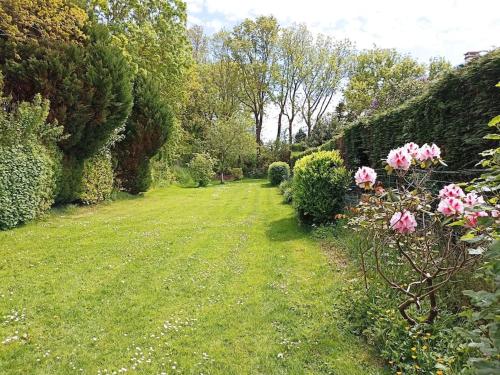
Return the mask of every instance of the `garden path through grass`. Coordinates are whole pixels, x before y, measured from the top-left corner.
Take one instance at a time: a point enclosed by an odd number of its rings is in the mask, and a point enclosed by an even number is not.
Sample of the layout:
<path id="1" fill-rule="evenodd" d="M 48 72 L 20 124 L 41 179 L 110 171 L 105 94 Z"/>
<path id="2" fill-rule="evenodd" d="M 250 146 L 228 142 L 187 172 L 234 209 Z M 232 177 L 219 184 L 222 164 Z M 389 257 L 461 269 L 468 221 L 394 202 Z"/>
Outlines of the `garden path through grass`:
<path id="1" fill-rule="evenodd" d="M 174 187 L 154 190 L 141 197 L 124 199 L 98 206 L 55 210 L 47 219 L 0 234 L 0 374 L 103 374 L 122 369 L 143 374 L 177 373 L 191 374 L 382 374 L 366 347 L 339 329 L 333 304 L 343 274 L 334 271 L 317 243 L 297 223 L 291 207 L 283 204 L 277 190 L 258 179 L 201 189 Z"/>

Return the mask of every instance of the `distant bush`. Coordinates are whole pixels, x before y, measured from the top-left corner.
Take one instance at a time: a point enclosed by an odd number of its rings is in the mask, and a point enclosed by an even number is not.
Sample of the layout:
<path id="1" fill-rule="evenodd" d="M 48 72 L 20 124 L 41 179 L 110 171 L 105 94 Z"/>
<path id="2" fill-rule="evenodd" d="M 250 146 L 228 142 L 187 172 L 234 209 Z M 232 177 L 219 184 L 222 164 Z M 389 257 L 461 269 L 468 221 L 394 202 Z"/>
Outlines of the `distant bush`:
<path id="1" fill-rule="evenodd" d="M 284 162 L 274 162 L 269 165 L 268 170 L 268 178 L 271 184 L 274 185 L 278 185 L 283 181 L 289 179 L 290 175 L 290 168 L 288 164 Z"/>
<path id="2" fill-rule="evenodd" d="M 56 146 L 56 142 L 60 139 L 63 129 L 55 124 L 46 123 L 49 106 L 48 101 L 43 101 L 38 94 L 32 103 L 24 102 L 10 112 L 6 111 L 7 103 L 3 102 L 0 111 L 0 229 L 7 229 L 36 218 L 46 212 L 53 204 L 61 169 L 61 155 Z"/>
<path id="3" fill-rule="evenodd" d="M 291 145 L 290 146 L 290 151 L 295 152 L 301 152 L 305 150 L 306 148 L 306 146 L 302 143 L 296 143 Z"/>
<path id="4" fill-rule="evenodd" d="M 293 187 L 293 202 L 301 218 L 317 222 L 325 222 L 332 221 L 337 213 L 341 212 L 344 205 L 344 199 L 347 188 L 350 182 L 350 177 L 342 159 L 337 151 L 318 151 L 297 161 L 294 168 Z"/>
<path id="5" fill-rule="evenodd" d="M 215 163 L 213 159 L 207 154 L 200 153 L 196 153 L 189 164 L 189 168 L 192 176 L 195 181 L 200 187 L 204 187 L 208 185 L 214 175 L 214 171 Z"/>
<path id="6" fill-rule="evenodd" d="M 84 161 L 81 182 L 78 198 L 83 204 L 94 204 L 109 199 L 113 190 L 114 177 L 113 172 L 113 168 L 110 151 L 104 151 Z"/>
<path id="7" fill-rule="evenodd" d="M 230 171 L 231 176 L 235 179 L 233 180 L 240 180 L 244 177 L 242 168 L 231 168 Z"/>

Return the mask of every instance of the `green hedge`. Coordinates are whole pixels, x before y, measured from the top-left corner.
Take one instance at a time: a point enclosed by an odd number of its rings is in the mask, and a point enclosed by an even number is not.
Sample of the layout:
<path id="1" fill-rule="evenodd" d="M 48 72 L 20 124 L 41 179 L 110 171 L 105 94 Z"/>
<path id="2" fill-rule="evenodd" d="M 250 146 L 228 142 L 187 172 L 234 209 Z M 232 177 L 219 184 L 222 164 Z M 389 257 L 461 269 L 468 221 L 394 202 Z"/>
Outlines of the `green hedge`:
<path id="1" fill-rule="evenodd" d="M 53 204 L 57 186 L 57 180 L 60 173 L 60 161 L 59 154 L 55 152 L 49 153 L 45 147 L 31 144 L 19 145 L 9 146 L 0 146 L 0 229 L 7 229 L 37 218 L 48 210 Z"/>
<path id="2" fill-rule="evenodd" d="M 479 160 L 478 154 L 490 145 L 483 138 L 487 131 L 486 125 L 490 119 L 500 112 L 500 92 L 494 87 L 500 78 L 500 48 L 480 58 L 451 72 L 432 85 L 426 93 L 409 101 L 397 108 L 375 116 L 360 120 L 344 130 L 343 135 L 334 140 L 335 148 L 340 150 L 348 167 L 353 168 L 362 165 L 378 167 L 391 149 L 410 141 L 420 144 L 434 142 L 441 147 L 444 158 L 451 169 L 472 168 Z"/>
<path id="3" fill-rule="evenodd" d="M 77 199 L 84 204 L 94 204 L 109 199 L 113 191 L 114 179 L 113 166 L 110 152 L 106 150 L 84 161 L 80 187 Z"/>

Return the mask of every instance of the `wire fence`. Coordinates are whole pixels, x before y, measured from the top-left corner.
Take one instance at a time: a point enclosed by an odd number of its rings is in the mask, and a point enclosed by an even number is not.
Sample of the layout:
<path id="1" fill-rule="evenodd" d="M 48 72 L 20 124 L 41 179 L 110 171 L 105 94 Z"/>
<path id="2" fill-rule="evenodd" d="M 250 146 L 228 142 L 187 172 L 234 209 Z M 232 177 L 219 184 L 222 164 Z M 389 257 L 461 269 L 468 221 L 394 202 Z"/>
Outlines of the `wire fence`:
<path id="1" fill-rule="evenodd" d="M 484 170 L 480 169 L 466 169 L 462 170 L 453 171 L 445 170 L 447 171 L 434 170 L 426 181 L 426 187 L 430 189 L 431 192 L 437 193 L 443 186 L 452 183 L 468 182 L 484 173 Z M 381 182 L 385 189 L 395 187 L 397 178 L 394 174 L 388 175 L 384 169 L 374 169 L 377 173 L 377 181 Z M 346 197 L 346 202 L 348 206 L 354 206 L 358 203 L 363 191 L 353 182 L 349 188 Z M 418 174 L 422 174 L 429 173 L 426 171 L 418 171 L 412 172 Z"/>

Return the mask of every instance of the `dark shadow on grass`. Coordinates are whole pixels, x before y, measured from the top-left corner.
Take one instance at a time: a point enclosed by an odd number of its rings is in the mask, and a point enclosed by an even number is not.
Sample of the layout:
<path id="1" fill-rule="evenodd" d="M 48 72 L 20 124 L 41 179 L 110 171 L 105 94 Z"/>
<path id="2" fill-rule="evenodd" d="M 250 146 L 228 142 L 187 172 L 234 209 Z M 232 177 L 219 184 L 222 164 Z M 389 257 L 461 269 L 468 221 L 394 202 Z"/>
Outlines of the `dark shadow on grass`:
<path id="1" fill-rule="evenodd" d="M 311 227 L 307 225 L 301 224 L 295 216 L 291 216 L 286 218 L 281 219 L 270 222 L 266 232 L 267 237 L 272 241 L 279 241 L 281 242 L 290 241 L 303 238 L 308 237 L 311 230 Z"/>
<path id="2" fill-rule="evenodd" d="M 265 183 L 262 183 L 261 186 L 263 188 L 275 188 L 278 186 L 273 185 L 269 182 Z"/>

